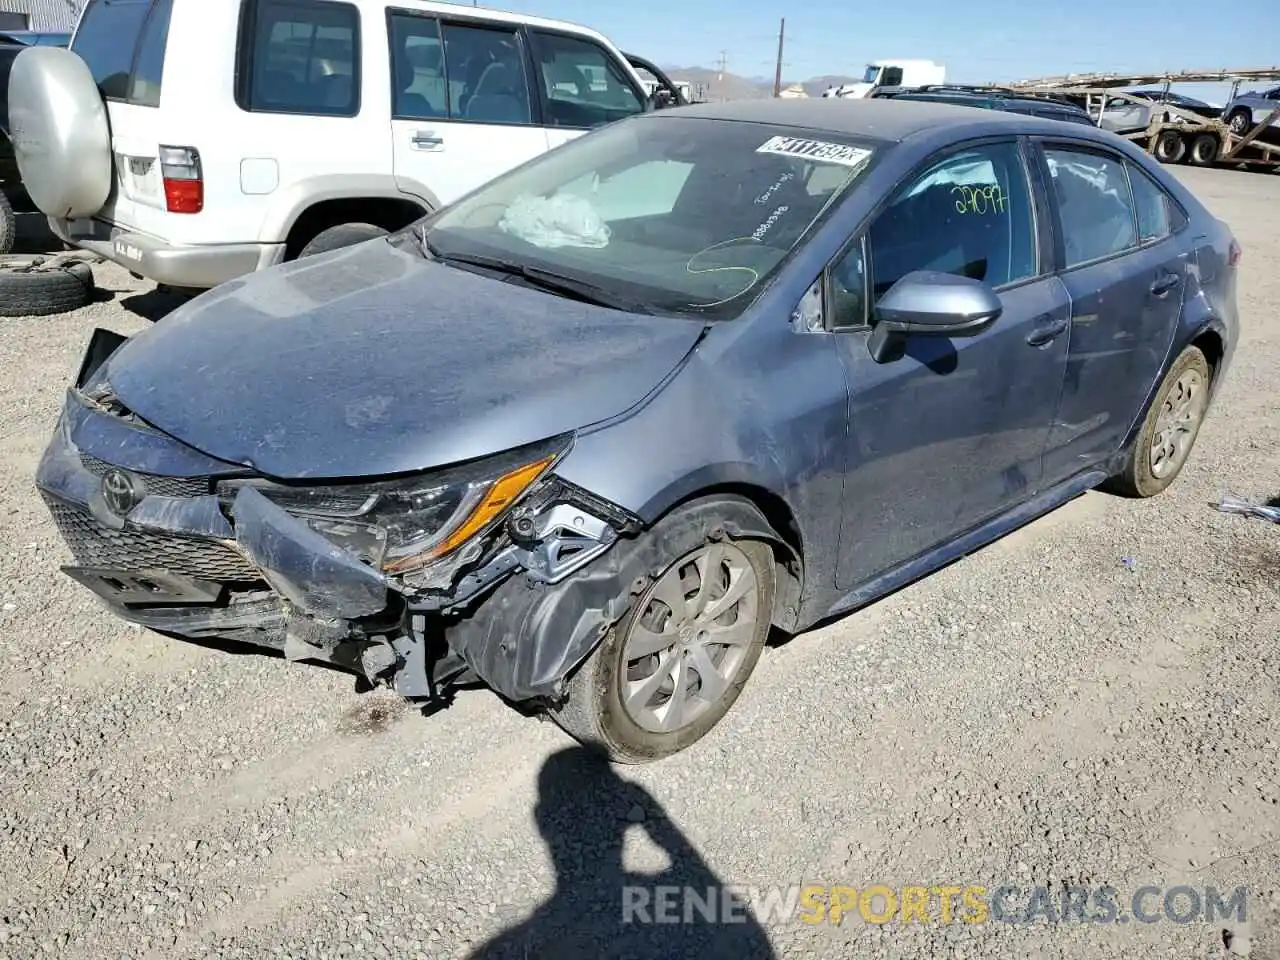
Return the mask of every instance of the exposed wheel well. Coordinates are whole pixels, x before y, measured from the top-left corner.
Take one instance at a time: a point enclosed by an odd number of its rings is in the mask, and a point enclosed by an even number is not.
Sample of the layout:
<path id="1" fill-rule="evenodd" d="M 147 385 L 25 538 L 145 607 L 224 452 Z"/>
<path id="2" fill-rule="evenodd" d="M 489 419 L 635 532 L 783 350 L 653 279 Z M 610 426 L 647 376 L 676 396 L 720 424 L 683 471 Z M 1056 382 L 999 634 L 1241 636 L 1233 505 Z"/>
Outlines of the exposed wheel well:
<path id="1" fill-rule="evenodd" d="M 319 233 L 333 226 L 345 223 L 369 223 L 390 231 L 398 230 L 424 214 L 426 210 L 413 201 L 389 198 L 344 198 L 319 202 L 308 208 L 297 218 L 287 237 L 285 259 L 294 259 L 305 245 Z"/>
<path id="2" fill-rule="evenodd" d="M 1200 334 L 1192 341 L 1191 345 L 1199 349 L 1206 356 L 1210 369 L 1211 381 L 1216 380 L 1217 370 L 1222 358 L 1224 349 L 1222 339 L 1215 330 L 1206 330 Z"/>
<path id="3" fill-rule="evenodd" d="M 752 503 L 761 513 L 791 552 L 774 545 L 774 550 L 778 580 L 776 584 L 773 623 L 782 630 L 793 630 L 798 619 L 804 572 L 802 538 L 793 513 L 785 500 L 765 488 L 749 484 L 731 483 L 701 488 L 670 507 L 669 512 L 690 501 L 716 495 L 738 496 Z"/>

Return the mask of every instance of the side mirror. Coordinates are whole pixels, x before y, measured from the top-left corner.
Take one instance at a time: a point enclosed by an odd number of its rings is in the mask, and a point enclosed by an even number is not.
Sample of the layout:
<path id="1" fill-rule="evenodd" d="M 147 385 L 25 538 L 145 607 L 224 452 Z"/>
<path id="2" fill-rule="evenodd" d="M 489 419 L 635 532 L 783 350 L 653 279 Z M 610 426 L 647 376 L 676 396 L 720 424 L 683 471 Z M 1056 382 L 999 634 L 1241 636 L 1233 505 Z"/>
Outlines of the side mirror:
<path id="1" fill-rule="evenodd" d="M 1001 315 L 1003 306 L 995 292 L 983 282 L 952 274 L 929 271 L 914 271 L 900 278 L 881 298 L 874 310 L 872 331 L 868 341 L 868 349 L 874 362 L 883 363 L 900 357 L 906 338 L 912 336 L 973 337 L 988 329 Z"/>
<path id="2" fill-rule="evenodd" d="M 670 108 L 678 105 L 678 98 L 674 92 L 667 88 L 663 87 L 659 87 L 649 96 L 648 105 L 650 110 L 658 110 Z"/>

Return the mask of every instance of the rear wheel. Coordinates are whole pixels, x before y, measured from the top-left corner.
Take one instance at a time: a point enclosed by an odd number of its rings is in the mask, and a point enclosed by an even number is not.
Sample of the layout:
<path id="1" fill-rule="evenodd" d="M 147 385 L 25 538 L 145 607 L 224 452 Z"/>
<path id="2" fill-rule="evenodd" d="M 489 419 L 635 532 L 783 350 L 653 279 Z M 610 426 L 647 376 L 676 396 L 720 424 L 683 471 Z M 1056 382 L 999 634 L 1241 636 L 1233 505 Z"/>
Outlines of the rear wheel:
<path id="1" fill-rule="evenodd" d="M 1171 130 L 1166 130 L 1159 134 L 1153 151 L 1157 160 L 1162 163 L 1176 163 L 1181 161 L 1186 151 L 1186 142 L 1178 132 Z"/>
<path id="2" fill-rule="evenodd" d="M 1133 497 L 1147 498 L 1163 492 L 1180 474 L 1194 445 L 1208 406 L 1211 375 L 1207 359 L 1197 347 L 1188 347 L 1176 360 L 1162 381 L 1133 446 L 1126 468 L 1108 481 L 1107 487 L 1114 492 Z"/>
<path id="3" fill-rule="evenodd" d="M 1211 133 L 1202 133 L 1195 137 L 1190 148 L 1189 162 L 1196 166 L 1208 166 L 1213 164 L 1217 159 L 1219 148 L 1219 139 Z"/>
<path id="4" fill-rule="evenodd" d="M 301 250 L 298 255 L 298 259 L 331 251 L 387 235 L 389 231 L 370 223 L 347 223 L 334 226 L 322 231 L 310 240 Z"/>
<path id="5" fill-rule="evenodd" d="M 774 591 L 774 556 L 768 544 L 754 540 L 707 539 L 708 531 L 689 521 L 708 516 L 705 500 L 701 509 L 678 509 L 646 535 L 671 550 L 671 558 L 633 603 L 630 610 L 569 680 L 567 700 L 551 709 L 551 717 L 578 741 L 603 747 L 614 761 L 637 763 L 659 759 L 685 749 L 708 733 L 731 708 L 757 663 L 770 629 Z"/>
<path id="6" fill-rule="evenodd" d="M 1244 136 L 1253 125 L 1251 112 L 1246 108 L 1238 108 L 1231 113 L 1227 119 L 1228 126 L 1232 134 L 1239 136 Z"/>
<path id="7" fill-rule="evenodd" d="M 11 202 L 6 194 L 0 191 L 0 254 L 9 254 L 13 249 L 16 243 L 17 225 L 16 215 Z"/>

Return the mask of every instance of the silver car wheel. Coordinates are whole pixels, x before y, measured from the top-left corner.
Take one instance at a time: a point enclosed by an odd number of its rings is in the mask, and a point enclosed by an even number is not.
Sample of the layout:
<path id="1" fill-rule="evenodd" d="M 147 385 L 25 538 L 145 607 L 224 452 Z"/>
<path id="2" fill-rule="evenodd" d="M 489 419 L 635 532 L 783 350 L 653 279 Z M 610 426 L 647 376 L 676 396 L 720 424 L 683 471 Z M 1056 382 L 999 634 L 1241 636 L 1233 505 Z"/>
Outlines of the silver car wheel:
<path id="1" fill-rule="evenodd" d="M 638 601 L 640 613 L 632 621 L 622 646 L 620 696 L 625 713 L 639 728 L 655 733 L 672 733 L 690 725 L 733 690 L 734 682 L 755 636 L 759 614 L 759 587 L 754 569 L 743 551 L 729 542 L 716 542 L 697 549 L 670 566 Z"/>
<path id="2" fill-rule="evenodd" d="M 1153 478 L 1160 479 L 1180 470 L 1188 455 L 1207 408 L 1207 384 L 1198 370 L 1188 369 L 1174 382 L 1164 396 L 1150 446 L 1150 468 Z"/>

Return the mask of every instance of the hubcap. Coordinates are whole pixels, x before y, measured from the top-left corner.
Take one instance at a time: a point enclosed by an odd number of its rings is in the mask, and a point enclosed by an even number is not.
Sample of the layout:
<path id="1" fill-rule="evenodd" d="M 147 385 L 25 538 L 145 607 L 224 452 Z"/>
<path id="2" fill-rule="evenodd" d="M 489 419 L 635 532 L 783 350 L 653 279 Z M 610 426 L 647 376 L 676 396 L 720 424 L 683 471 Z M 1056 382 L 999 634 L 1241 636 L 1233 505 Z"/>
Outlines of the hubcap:
<path id="1" fill-rule="evenodd" d="M 1205 380 L 1197 370 L 1187 370 L 1178 378 L 1165 395 L 1156 422 L 1150 450 L 1150 467 L 1153 478 L 1161 479 L 1179 470 L 1186 459 L 1205 411 L 1207 402 L 1207 392 Z"/>
<path id="2" fill-rule="evenodd" d="M 733 682 L 756 632 L 759 612 L 755 572 L 743 552 L 731 543 L 713 543 L 693 552 L 669 567 L 639 601 L 639 615 L 634 618 L 623 644 L 620 691 L 623 708 L 634 724 L 653 733 L 670 733 L 688 726 L 732 691 Z"/>
<path id="3" fill-rule="evenodd" d="M 1246 124 L 1246 120 L 1243 114 L 1237 114 L 1230 119 L 1229 123 L 1229 127 L 1233 133 L 1239 134 L 1244 131 Z"/>

